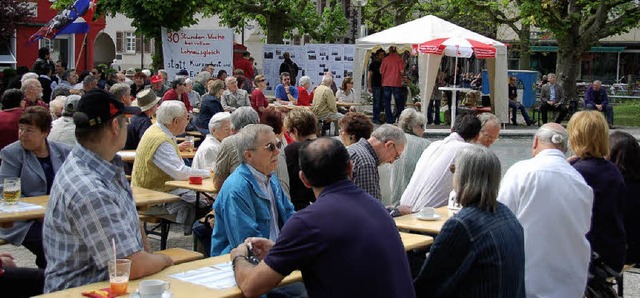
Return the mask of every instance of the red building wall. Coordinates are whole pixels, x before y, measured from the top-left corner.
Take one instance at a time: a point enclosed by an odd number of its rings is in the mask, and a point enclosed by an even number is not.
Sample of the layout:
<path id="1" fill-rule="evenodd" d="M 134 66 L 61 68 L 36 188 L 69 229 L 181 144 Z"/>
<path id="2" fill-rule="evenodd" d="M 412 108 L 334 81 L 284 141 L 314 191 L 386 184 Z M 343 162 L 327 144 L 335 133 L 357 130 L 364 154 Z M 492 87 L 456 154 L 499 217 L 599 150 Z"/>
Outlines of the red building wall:
<path id="1" fill-rule="evenodd" d="M 59 12 L 51 8 L 52 3 L 48 0 L 37 0 L 37 15 L 29 23 L 19 26 L 16 33 L 16 58 L 18 67 L 23 66 L 31 68 L 38 55 L 39 43 L 35 42 L 28 44 L 28 39 L 42 27 L 48 23 Z M 76 34 L 75 39 L 74 58 L 74 62 L 79 61 L 75 68 L 77 71 L 89 70 L 93 67 L 94 59 L 94 42 L 98 33 L 105 28 L 105 17 L 101 17 L 90 24 L 90 28 L 87 34 L 85 49 L 81 48 L 84 42 L 84 34 Z"/>

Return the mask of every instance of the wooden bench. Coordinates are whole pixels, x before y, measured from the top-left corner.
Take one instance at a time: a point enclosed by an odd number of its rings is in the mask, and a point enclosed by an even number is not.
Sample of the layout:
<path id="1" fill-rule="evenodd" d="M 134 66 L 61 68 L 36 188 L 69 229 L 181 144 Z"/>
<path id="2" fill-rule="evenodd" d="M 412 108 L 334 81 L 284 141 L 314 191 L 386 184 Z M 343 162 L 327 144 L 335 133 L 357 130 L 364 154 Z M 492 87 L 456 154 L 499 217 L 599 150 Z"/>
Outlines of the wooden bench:
<path id="1" fill-rule="evenodd" d="M 143 226 L 144 230 L 147 235 L 154 235 L 160 237 L 160 247 L 163 251 L 166 249 L 169 230 L 170 228 L 171 221 L 161 217 L 157 216 L 143 214 L 139 214 L 139 221 L 143 222 Z M 156 225 L 148 228 L 148 223 Z"/>
<path id="2" fill-rule="evenodd" d="M 180 248 L 171 248 L 163 250 L 157 251 L 156 250 L 155 254 L 160 254 L 165 255 L 171 258 L 174 264 L 175 265 L 179 264 L 193 261 L 203 259 L 204 255 L 201 253 Z"/>

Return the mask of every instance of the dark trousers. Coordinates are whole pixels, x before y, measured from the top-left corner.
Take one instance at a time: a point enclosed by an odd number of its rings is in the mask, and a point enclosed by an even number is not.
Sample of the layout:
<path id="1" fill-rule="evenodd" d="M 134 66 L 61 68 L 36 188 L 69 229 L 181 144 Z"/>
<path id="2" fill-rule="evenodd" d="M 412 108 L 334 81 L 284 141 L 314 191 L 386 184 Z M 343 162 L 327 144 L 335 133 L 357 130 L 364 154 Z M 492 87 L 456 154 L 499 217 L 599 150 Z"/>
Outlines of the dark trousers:
<path id="1" fill-rule="evenodd" d="M 207 224 L 202 223 L 198 220 L 192 225 L 195 248 L 197 252 L 203 253 L 205 258 L 210 257 L 211 250 L 211 246 L 212 228 Z"/>
<path id="2" fill-rule="evenodd" d="M 429 102 L 427 110 L 427 120 L 428 124 L 434 123 L 432 124 L 439 125 L 440 123 L 440 108 L 441 100 L 437 100 L 431 99 Z"/>
<path id="3" fill-rule="evenodd" d="M 531 121 L 529 116 L 524 106 L 518 102 L 511 100 L 509 100 L 509 108 L 511 109 L 512 115 L 512 123 L 517 126 L 517 120 L 516 122 L 517 115 L 517 111 L 520 110 L 523 117 L 526 123 L 526 125 L 530 125 Z"/>
<path id="4" fill-rule="evenodd" d="M 373 101 L 373 122 L 376 123 L 380 123 L 380 114 L 384 109 L 385 105 L 384 104 L 382 87 L 372 87 L 373 95 L 372 99 Z"/>
<path id="5" fill-rule="evenodd" d="M 555 106 L 557 105 L 551 105 L 546 102 L 546 101 L 543 101 L 540 107 L 540 111 L 542 116 L 542 122 L 547 124 L 548 120 L 548 111 L 559 111 L 559 113 L 555 120 L 555 123 L 561 123 L 562 121 L 566 116 L 568 112 L 566 105 L 562 104 Z"/>
<path id="6" fill-rule="evenodd" d="M 383 87 L 385 103 L 385 109 L 386 123 L 391 124 L 395 123 L 395 114 L 399 115 L 404 109 L 405 99 L 402 95 L 402 87 Z M 392 94 L 394 99 L 395 105 L 395 110 L 396 111 L 392 112 L 391 105 L 391 98 Z"/>
<path id="7" fill-rule="evenodd" d="M 604 113 L 606 119 L 608 124 L 611 125 L 613 125 L 613 111 L 612 107 L 608 106 L 603 106 L 602 112 Z M 586 110 L 597 110 L 595 104 L 589 104 L 585 105 L 585 107 Z"/>
<path id="8" fill-rule="evenodd" d="M 36 264 L 38 268 L 45 269 L 47 264 L 44 254 L 42 233 L 43 225 L 40 221 L 34 221 L 26 235 L 24 241 L 23 239 L 22 245 L 30 251 L 36 256 Z"/>
<path id="9" fill-rule="evenodd" d="M 5 268 L 4 274 L 0 275 L 0 292 L 2 297 L 16 297 L 16 298 L 37 296 L 43 293 L 44 281 L 44 269 L 30 268 Z"/>

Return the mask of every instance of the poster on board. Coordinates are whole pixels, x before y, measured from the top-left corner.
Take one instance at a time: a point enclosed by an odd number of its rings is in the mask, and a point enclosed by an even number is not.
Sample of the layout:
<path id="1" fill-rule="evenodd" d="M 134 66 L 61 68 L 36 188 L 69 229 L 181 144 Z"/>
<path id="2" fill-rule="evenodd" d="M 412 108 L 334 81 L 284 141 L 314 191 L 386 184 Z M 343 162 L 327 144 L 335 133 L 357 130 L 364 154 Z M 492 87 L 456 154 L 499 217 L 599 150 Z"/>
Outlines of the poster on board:
<path id="1" fill-rule="evenodd" d="M 179 70 L 186 69 L 189 73 L 189 77 L 194 77 L 206 64 L 213 64 L 216 71 L 223 69 L 232 74 L 233 68 L 233 43 L 234 35 L 232 29 L 198 30 L 187 29 L 178 31 L 169 31 L 165 28 L 161 28 L 162 32 L 162 43 L 164 63 L 164 68 L 169 75 L 169 78 L 173 78 Z"/>

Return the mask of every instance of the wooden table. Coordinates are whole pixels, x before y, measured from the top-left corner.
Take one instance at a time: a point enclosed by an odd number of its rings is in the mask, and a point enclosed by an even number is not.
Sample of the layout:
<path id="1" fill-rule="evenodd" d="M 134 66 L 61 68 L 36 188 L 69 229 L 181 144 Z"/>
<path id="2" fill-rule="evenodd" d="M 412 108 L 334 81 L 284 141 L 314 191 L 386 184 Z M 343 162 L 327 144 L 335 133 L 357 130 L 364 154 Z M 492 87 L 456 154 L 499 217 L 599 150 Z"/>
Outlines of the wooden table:
<path id="1" fill-rule="evenodd" d="M 202 184 L 190 184 L 188 180 L 176 180 L 164 182 L 166 186 L 170 186 L 180 188 L 192 190 L 197 192 L 210 193 L 217 193 L 217 190 L 214 189 L 213 178 L 206 178 L 202 180 Z"/>
<path id="2" fill-rule="evenodd" d="M 400 230 L 406 230 L 412 232 L 426 233 L 431 235 L 435 235 L 439 234 L 444 224 L 449 217 L 449 210 L 447 206 L 442 206 L 444 207 L 436 208 L 436 213 L 442 217 L 440 219 L 432 221 L 426 221 L 420 220 L 416 218 L 416 214 L 411 214 L 398 217 L 394 218 L 397 226 Z"/>
<path id="3" fill-rule="evenodd" d="M 213 265 L 224 263 L 230 261 L 228 254 L 220 256 L 176 265 L 167 268 L 162 271 L 150 276 L 137 280 L 129 282 L 128 292 L 131 293 L 135 291 L 142 280 L 155 279 L 159 279 L 171 282 L 171 290 L 174 297 L 187 297 L 191 298 L 210 297 L 243 297 L 241 292 L 238 286 L 221 290 L 213 289 L 175 279 L 168 276 L 174 274 Z M 100 282 L 92 284 L 39 296 L 38 297 L 60 298 L 65 297 L 81 297 L 81 293 L 85 291 L 110 287 L 108 282 Z M 406 251 L 427 246 L 433 242 L 433 238 L 429 236 L 399 232 Z M 295 271 L 283 279 L 280 286 L 302 281 L 302 276 L 300 271 Z"/>
<path id="4" fill-rule="evenodd" d="M 169 275 L 223 263 L 230 262 L 229 254 L 219 256 L 172 266 L 165 269 L 153 275 L 140 279 L 129 282 L 128 291 L 130 293 L 134 292 L 142 280 L 155 279 L 160 279 L 170 282 L 173 297 L 205 298 L 218 297 L 243 297 L 239 288 L 235 286 L 227 289 L 213 289 L 191 283 L 182 281 L 169 277 Z M 43 295 L 37 297 L 82 297 L 81 293 L 85 291 L 110 287 L 109 282 L 100 282 L 92 284 Z M 280 286 L 302 281 L 302 276 L 299 271 L 295 271 L 283 279 Z M 128 297 L 128 295 L 124 295 L 120 297 Z"/>
<path id="5" fill-rule="evenodd" d="M 187 131 L 186 134 L 189 135 L 199 137 L 204 137 L 204 135 L 198 131 Z"/>
<path id="6" fill-rule="evenodd" d="M 415 249 L 424 248 L 432 244 L 434 239 L 430 236 L 400 232 L 400 236 L 404 246 L 405 250 L 408 251 Z"/>
<path id="7" fill-rule="evenodd" d="M 121 150 L 116 153 L 122 158 L 123 162 L 135 162 L 136 150 Z M 181 151 L 180 154 L 181 158 L 193 159 L 195 156 L 197 148 L 193 148 L 195 149 L 191 152 L 185 151 Z"/>
<path id="8" fill-rule="evenodd" d="M 38 219 L 44 218 L 49 196 L 38 196 L 36 197 L 31 197 L 21 198 L 22 203 L 23 202 L 34 204 L 45 207 L 41 209 L 22 212 L 8 213 L 0 213 L 0 227 L 7 228 L 12 227 L 14 222 L 19 221 Z M 147 189 L 139 187 L 132 187 L 133 196 L 137 206 L 142 209 L 152 205 L 164 203 L 173 202 L 180 200 L 178 196 L 162 192 Z"/>
<path id="9" fill-rule="evenodd" d="M 362 103 L 348 102 L 337 102 L 336 105 L 340 107 L 347 107 L 360 106 L 364 105 Z"/>
<path id="10" fill-rule="evenodd" d="M 176 141 L 179 142 L 181 142 L 186 141 L 186 137 L 176 137 Z M 194 142 L 198 142 L 202 139 L 199 137 L 194 137 Z"/>

